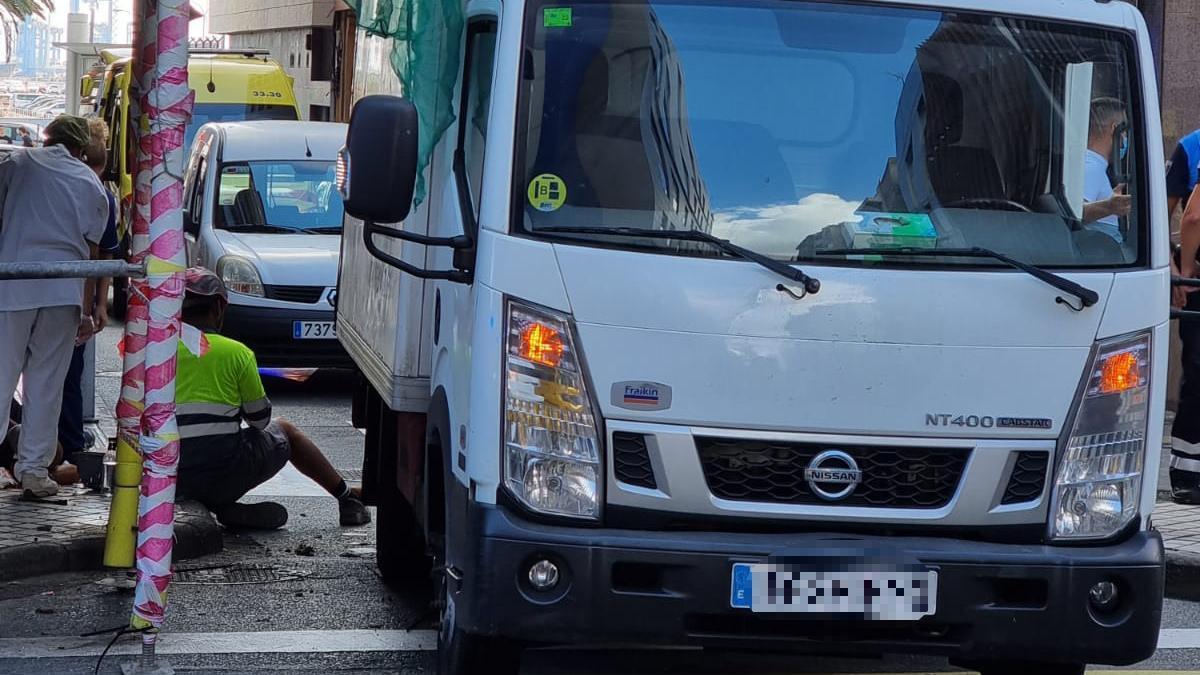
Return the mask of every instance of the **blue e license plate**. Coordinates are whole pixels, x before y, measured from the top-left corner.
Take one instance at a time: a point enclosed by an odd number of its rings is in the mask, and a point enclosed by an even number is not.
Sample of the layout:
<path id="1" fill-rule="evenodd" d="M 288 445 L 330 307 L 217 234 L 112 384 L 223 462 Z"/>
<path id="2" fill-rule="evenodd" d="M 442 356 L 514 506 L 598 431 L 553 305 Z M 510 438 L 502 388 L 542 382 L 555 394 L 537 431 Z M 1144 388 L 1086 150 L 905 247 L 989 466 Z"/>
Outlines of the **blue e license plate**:
<path id="1" fill-rule="evenodd" d="M 789 613 L 857 614 L 872 620 L 914 620 L 936 613 L 937 571 L 923 569 L 907 569 L 882 565 L 856 564 L 843 569 L 819 570 L 781 562 L 756 564 L 734 563 L 732 570 L 730 607 L 749 609 L 754 612 Z"/>

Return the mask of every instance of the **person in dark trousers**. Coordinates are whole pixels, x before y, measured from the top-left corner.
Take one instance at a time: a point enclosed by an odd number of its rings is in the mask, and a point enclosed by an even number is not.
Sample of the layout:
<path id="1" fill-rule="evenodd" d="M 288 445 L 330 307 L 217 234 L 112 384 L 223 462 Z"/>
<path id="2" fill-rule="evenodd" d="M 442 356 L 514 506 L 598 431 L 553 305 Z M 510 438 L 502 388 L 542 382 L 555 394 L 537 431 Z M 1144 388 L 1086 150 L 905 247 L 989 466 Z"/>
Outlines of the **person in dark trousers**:
<path id="1" fill-rule="evenodd" d="M 272 421 L 271 406 L 263 387 L 253 352 L 241 343 L 219 334 L 227 305 L 227 295 L 221 279 L 205 268 L 190 268 L 187 272 L 182 321 L 200 331 L 203 337 L 195 355 L 184 339 L 180 343 L 177 362 L 176 399 L 181 446 L 177 492 L 180 497 L 195 499 L 206 505 L 226 527 L 273 529 L 286 525 L 288 514 L 284 506 L 274 502 L 243 503 L 239 501 L 249 491 L 273 477 L 288 461 L 337 499 L 341 525 L 362 525 L 371 521 L 358 489 L 351 489 L 308 436 L 285 420 Z"/>
<path id="2" fill-rule="evenodd" d="M 1200 504 L 1200 321 L 1183 319 L 1178 322 L 1182 348 L 1181 367 L 1182 379 L 1179 400 L 1171 432 L 1170 481 L 1173 501 L 1186 504 Z M 1200 181 L 1200 129 L 1180 139 L 1167 168 L 1168 217 L 1172 217 L 1182 204 L 1184 212 L 1180 227 L 1181 243 L 1177 258 L 1171 261 L 1173 274 L 1187 278 L 1197 277 L 1197 254 L 1200 249 L 1200 198 L 1194 198 Z M 1193 288 L 1173 287 L 1171 305 L 1191 311 L 1200 311 L 1200 294 L 1192 293 Z"/>
<path id="3" fill-rule="evenodd" d="M 65 457 L 70 458 L 72 454 L 88 449 L 92 443 L 85 430 L 83 412 L 82 380 L 85 363 L 86 342 L 75 346 L 64 383 L 62 408 L 60 412 L 58 438 Z M 107 126 L 104 121 L 97 118 L 89 118 L 88 125 L 91 141 L 80 158 L 100 178 L 107 164 Z M 116 201 L 110 190 L 104 188 L 108 203 L 108 218 L 102 238 L 98 245 L 98 259 L 110 259 L 120 251 L 116 228 Z M 91 312 L 96 334 L 108 325 L 107 300 L 110 279 L 100 279 L 95 283 L 93 298 L 84 308 L 85 313 Z"/>

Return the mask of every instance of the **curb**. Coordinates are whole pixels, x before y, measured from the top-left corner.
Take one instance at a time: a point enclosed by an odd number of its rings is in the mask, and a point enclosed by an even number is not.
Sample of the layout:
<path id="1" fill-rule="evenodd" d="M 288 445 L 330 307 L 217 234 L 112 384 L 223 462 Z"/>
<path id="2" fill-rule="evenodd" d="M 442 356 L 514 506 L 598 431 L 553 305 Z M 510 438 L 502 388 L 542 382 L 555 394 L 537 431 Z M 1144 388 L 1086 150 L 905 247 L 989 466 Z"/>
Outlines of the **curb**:
<path id="1" fill-rule="evenodd" d="M 1172 599 L 1188 601 L 1200 601 L 1200 557 L 1195 554 L 1171 551 L 1167 551 L 1166 555 L 1165 596 Z"/>
<path id="2" fill-rule="evenodd" d="M 80 537 L 66 541 L 37 542 L 0 549 L 0 582 L 54 573 L 105 569 L 102 563 L 106 537 L 101 533 L 96 535 Z M 205 507 L 196 502 L 185 501 L 178 504 L 175 518 L 173 559 L 178 560 L 202 556 L 223 551 L 223 531 Z"/>
<path id="3" fill-rule="evenodd" d="M 1174 577 L 1180 581 L 1193 582 L 1200 581 L 1200 555 L 1166 549 L 1166 563 L 1168 578 Z"/>

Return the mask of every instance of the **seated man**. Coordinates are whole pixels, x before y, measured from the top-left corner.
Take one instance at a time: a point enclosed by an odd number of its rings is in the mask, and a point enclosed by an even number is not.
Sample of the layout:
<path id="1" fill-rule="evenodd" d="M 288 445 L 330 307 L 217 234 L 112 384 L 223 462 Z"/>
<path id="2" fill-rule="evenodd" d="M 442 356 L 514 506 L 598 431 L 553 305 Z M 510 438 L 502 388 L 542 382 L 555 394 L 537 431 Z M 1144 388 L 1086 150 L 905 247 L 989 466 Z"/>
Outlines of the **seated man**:
<path id="1" fill-rule="evenodd" d="M 1121 101 L 1109 98 L 1098 98 L 1092 104 L 1089 125 L 1088 145 L 1085 156 L 1083 222 L 1086 229 L 1102 232 L 1118 243 L 1123 241 L 1120 225 L 1120 218 L 1126 217 L 1131 213 L 1132 199 L 1124 184 L 1113 187 L 1108 175 L 1109 163 L 1117 143 L 1118 131 L 1126 121 L 1125 106 Z M 1127 150 L 1128 136 L 1122 135 L 1122 153 Z"/>
<path id="2" fill-rule="evenodd" d="M 195 499 L 205 504 L 225 526 L 267 529 L 282 527 L 287 521 L 287 510 L 275 502 L 239 503 L 241 497 L 276 474 L 289 461 L 338 500 L 341 525 L 362 525 L 371 520 L 358 491 L 350 488 L 311 440 L 287 420 L 271 421 L 271 406 L 263 388 L 253 352 L 243 344 L 218 334 L 227 304 L 225 287 L 217 276 L 204 268 L 188 269 L 182 321 L 204 332 L 209 348 L 198 357 L 181 342 L 178 352 L 176 393 L 178 423 L 182 441 L 177 490 L 180 497 Z"/>

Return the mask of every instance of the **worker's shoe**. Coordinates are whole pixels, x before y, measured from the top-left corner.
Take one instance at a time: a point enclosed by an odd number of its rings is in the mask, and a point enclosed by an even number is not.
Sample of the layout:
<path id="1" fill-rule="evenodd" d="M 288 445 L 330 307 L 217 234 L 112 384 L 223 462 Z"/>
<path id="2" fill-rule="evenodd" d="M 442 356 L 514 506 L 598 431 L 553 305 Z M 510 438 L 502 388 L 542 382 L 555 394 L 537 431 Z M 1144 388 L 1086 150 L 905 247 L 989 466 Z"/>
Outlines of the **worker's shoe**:
<path id="1" fill-rule="evenodd" d="M 21 476 L 19 480 L 24 492 L 25 496 L 36 498 L 44 498 L 53 496 L 57 494 L 59 489 L 58 484 L 47 476 L 41 476 L 34 474 L 26 473 Z"/>
<path id="2" fill-rule="evenodd" d="M 372 520 L 369 512 L 361 500 L 356 496 L 352 494 L 339 499 L 339 518 L 341 526 L 354 526 L 367 524 Z"/>
<path id="3" fill-rule="evenodd" d="M 1175 503 L 1187 505 L 1200 505 L 1200 475 L 1194 472 L 1171 469 L 1169 473 L 1171 485 L 1172 499 Z"/>
<path id="4" fill-rule="evenodd" d="M 227 528 L 238 529 L 248 529 L 271 530 L 283 527 L 288 522 L 288 512 L 283 505 L 273 502 L 258 502 L 254 503 L 235 503 L 220 508 L 214 511 L 218 521 Z"/>

